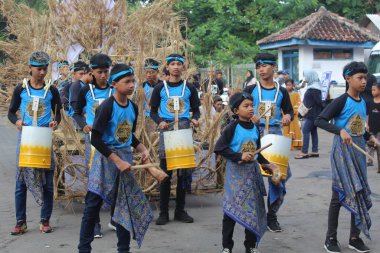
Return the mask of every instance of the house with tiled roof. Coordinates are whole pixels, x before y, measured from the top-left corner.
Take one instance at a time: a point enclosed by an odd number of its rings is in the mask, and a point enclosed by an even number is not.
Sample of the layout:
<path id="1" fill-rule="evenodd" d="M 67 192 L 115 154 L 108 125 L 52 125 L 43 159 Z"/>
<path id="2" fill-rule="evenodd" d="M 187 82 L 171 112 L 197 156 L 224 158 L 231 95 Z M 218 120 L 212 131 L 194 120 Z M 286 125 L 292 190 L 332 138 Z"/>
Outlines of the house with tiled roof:
<path id="1" fill-rule="evenodd" d="M 364 50 L 372 48 L 380 40 L 380 36 L 373 33 L 365 28 L 361 27 L 353 21 L 338 15 L 329 11 L 323 6 L 319 10 L 287 27 L 262 39 L 257 42 L 261 49 L 278 50 L 278 69 L 289 71 L 292 78 L 298 80 L 303 79 L 303 70 L 308 69 L 313 69 L 317 71 L 321 77 L 323 73 L 331 71 L 331 80 L 335 80 L 339 83 L 344 83 L 342 72 L 343 66 L 351 61 L 364 61 Z"/>

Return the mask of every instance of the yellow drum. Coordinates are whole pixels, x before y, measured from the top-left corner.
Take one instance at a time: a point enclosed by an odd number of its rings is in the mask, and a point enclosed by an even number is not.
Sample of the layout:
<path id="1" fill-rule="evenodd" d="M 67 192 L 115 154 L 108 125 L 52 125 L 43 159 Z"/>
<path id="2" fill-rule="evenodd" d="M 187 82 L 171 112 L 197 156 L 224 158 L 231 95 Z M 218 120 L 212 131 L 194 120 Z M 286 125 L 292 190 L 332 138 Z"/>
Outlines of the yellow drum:
<path id="1" fill-rule="evenodd" d="M 52 129 L 48 127 L 27 126 L 23 126 L 22 131 L 20 147 L 19 162 L 19 167 L 24 167 L 42 169 L 51 169 L 52 141 Z"/>
<path id="2" fill-rule="evenodd" d="M 182 129 L 178 130 L 164 132 L 164 137 L 165 153 L 167 165 L 168 170 L 182 169 L 191 168 L 196 168 L 196 160 L 193 141 L 192 134 L 192 129 Z"/>
<path id="3" fill-rule="evenodd" d="M 282 178 L 284 181 L 287 176 L 287 171 L 291 145 L 291 139 L 287 137 L 279 135 L 271 134 L 266 134 L 261 140 L 261 146 L 265 146 L 271 143 L 274 144 L 261 152 L 261 153 L 269 162 L 274 164 L 278 166 L 281 172 Z"/>

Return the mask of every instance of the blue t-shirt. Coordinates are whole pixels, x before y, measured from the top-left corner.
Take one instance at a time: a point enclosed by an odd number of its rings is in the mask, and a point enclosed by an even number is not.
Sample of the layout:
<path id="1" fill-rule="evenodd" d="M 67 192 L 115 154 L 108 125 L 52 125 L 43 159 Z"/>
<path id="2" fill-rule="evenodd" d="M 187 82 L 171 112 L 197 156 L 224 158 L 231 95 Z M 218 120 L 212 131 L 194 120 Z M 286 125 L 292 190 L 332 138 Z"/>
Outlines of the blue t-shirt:
<path id="1" fill-rule="evenodd" d="M 255 126 L 251 129 L 247 129 L 243 127 L 239 124 L 237 124 L 230 144 L 230 148 L 235 152 L 238 153 L 249 152 L 253 152 L 257 150 L 257 142 L 259 138 L 259 133 L 257 127 Z M 257 156 L 257 154 L 255 158 L 256 160 Z"/>
<path id="2" fill-rule="evenodd" d="M 82 115 L 83 110 L 85 111 L 86 117 L 85 123 L 90 126 L 92 126 L 94 121 L 95 113 L 96 108 L 106 99 L 112 95 L 113 91 L 112 87 L 108 85 L 104 88 L 101 88 L 96 85 L 90 84 L 81 88 L 78 99 L 77 107 L 75 110 L 75 114 Z M 80 122 L 76 122 L 83 128 L 84 127 Z"/>
<path id="3" fill-rule="evenodd" d="M 132 137 L 136 127 L 138 111 L 137 107 L 130 99 L 127 106 L 123 106 L 117 103 L 113 96 L 109 97 L 97 108 L 94 124 L 92 129 L 102 134 L 102 139 L 105 144 L 114 148 L 119 149 L 130 147 L 132 143 Z"/>
<path id="4" fill-rule="evenodd" d="M 52 90 L 45 90 L 44 88 L 38 89 L 33 89 L 28 83 L 28 88 L 30 92 L 30 96 L 26 88 L 22 89 L 20 96 L 21 97 L 20 114 L 22 118 L 24 118 L 25 125 L 31 126 L 33 122 L 34 111 L 32 110 L 35 97 L 39 100 L 38 104 L 37 115 L 37 126 L 42 126 L 47 127 L 52 120 L 52 115 L 51 113 L 52 109 L 51 102 L 53 98 Z"/>
<path id="5" fill-rule="evenodd" d="M 175 97 L 178 97 L 179 103 L 179 119 L 190 119 L 190 100 L 191 92 L 189 88 L 188 88 L 184 82 L 178 86 L 173 87 L 166 84 L 167 90 L 165 87 L 161 89 L 160 94 L 161 99 L 160 103 L 159 112 L 159 117 L 165 120 L 174 120 L 175 117 L 174 104 Z"/>
<path id="6" fill-rule="evenodd" d="M 252 95 L 254 104 L 255 115 L 259 116 L 263 114 L 270 105 L 274 105 L 269 113 L 271 114 L 269 124 L 271 126 L 279 126 L 281 123 L 282 115 L 282 111 L 284 115 L 289 114 L 292 119 L 294 114 L 293 109 L 289 95 L 285 88 L 282 87 L 281 88 L 277 82 L 274 88 L 269 89 L 263 88 L 260 84 L 256 85 L 252 85 L 245 88 L 244 91 Z M 260 125 L 265 125 L 265 116 L 260 119 Z"/>
<path id="7" fill-rule="evenodd" d="M 149 103 L 154 86 L 151 86 L 148 82 L 144 82 L 143 85 L 144 93 L 145 93 L 144 110 L 144 115 L 147 117 L 151 116 L 150 115 L 150 110 Z"/>
<path id="8" fill-rule="evenodd" d="M 324 129 L 337 135 L 341 135 L 340 134 L 341 129 L 343 129 L 352 136 L 363 136 L 365 132 L 366 118 L 366 105 L 365 100 L 361 97 L 358 101 L 347 94 L 349 93 L 346 93 L 333 100 L 321 113 L 316 120 L 316 124 L 320 127 Z M 334 124 L 330 124 L 327 122 L 334 118 Z"/>
<path id="9" fill-rule="evenodd" d="M 366 113 L 366 104 L 363 98 L 358 101 L 353 99 L 352 97 L 348 96 L 345 104 L 343 109 L 339 115 L 334 118 L 335 125 L 340 128 L 344 128 L 351 136 L 361 136 L 365 133 Z"/>

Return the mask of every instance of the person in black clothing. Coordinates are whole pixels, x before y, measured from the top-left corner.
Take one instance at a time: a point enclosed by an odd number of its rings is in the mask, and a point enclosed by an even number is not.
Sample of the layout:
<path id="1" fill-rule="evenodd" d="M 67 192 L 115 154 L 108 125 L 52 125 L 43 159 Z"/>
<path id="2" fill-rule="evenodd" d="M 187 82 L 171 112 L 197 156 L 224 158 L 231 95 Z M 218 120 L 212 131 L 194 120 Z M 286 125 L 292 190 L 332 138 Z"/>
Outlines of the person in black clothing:
<path id="1" fill-rule="evenodd" d="M 374 153 L 374 149 L 375 147 L 376 149 L 379 144 L 380 140 L 380 83 L 378 83 L 374 82 L 372 86 L 372 93 L 373 99 L 367 102 L 367 131 L 372 135 L 376 137 L 376 140 L 370 141 L 369 144 L 371 144 L 369 148 L 369 152 L 372 157 L 373 157 Z M 368 160 L 367 162 L 367 166 L 373 166 L 373 162 L 372 160 Z M 379 174 L 380 172 L 380 163 L 379 165 L 378 172 Z M 380 156 L 379 152 L 377 155 Z"/>
<path id="2" fill-rule="evenodd" d="M 170 77 L 168 82 L 164 81 L 155 86 L 151 96 L 150 104 L 151 108 L 150 116 L 156 123 L 160 131 L 160 145 L 159 149 L 160 161 L 160 167 L 166 172 L 167 168 L 163 135 L 163 132 L 173 130 L 173 123 L 175 118 L 174 111 L 174 99 L 179 98 L 179 129 L 185 129 L 190 127 L 190 123 L 195 126 L 199 125 L 198 120 L 200 116 L 200 103 L 197 90 L 192 84 L 180 79 L 183 71 L 185 59 L 180 55 L 176 54 L 171 54 L 166 58 L 167 64 L 167 68 L 170 73 Z M 187 170 L 178 170 L 177 173 L 178 178 L 177 182 L 176 207 L 174 219 L 187 223 L 193 223 L 193 218 L 189 216 L 185 210 L 186 183 L 185 181 Z M 163 225 L 169 222 L 169 215 L 168 210 L 171 182 L 168 180 L 160 185 L 160 213 L 156 223 L 158 225 Z M 167 174 L 171 177 L 173 172 L 168 170 Z"/>
<path id="3" fill-rule="evenodd" d="M 219 95 L 223 94 L 223 89 L 224 85 L 222 80 L 216 78 L 216 75 L 214 70 L 210 69 L 208 72 L 208 77 L 203 83 L 202 90 L 204 93 L 211 92 L 213 96 L 214 95 Z M 210 88 L 211 90 L 208 89 Z"/>
<path id="4" fill-rule="evenodd" d="M 367 79 L 366 87 L 363 93 L 361 93 L 361 95 L 366 102 L 367 103 L 373 100 L 372 88 L 373 84 L 377 82 L 376 76 L 372 75 L 373 74 L 368 74 Z"/>
<path id="5" fill-rule="evenodd" d="M 256 69 L 261 79 L 256 85 L 248 86 L 244 91 L 252 95 L 253 99 L 255 112 L 252 118 L 253 123 L 258 124 L 262 134 L 265 126 L 265 118 L 259 118 L 265 111 L 265 107 L 273 107 L 269 112 L 269 134 L 273 134 L 282 135 L 281 125 L 288 126 L 293 119 L 294 111 L 287 90 L 274 81 L 273 76 L 276 66 L 276 58 L 273 54 L 265 53 L 260 53 L 255 57 Z M 291 177 L 291 172 L 288 166 L 287 179 L 277 186 L 275 185 L 269 180 L 268 210 L 267 217 L 268 229 L 272 232 L 281 232 L 282 229 L 277 219 L 277 213 L 283 202 L 286 193 L 285 184 L 287 180 Z"/>
<path id="6" fill-rule="evenodd" d="M 223 249 L 222 253 L 231 253 L 234 245 L 233 236 L 234 227 L 237 222 L 245 228 L 245 243 L 246 253 L 250 253 L 257 252 L 257 245 L 267 229 L 264 197 L 266 194 L 263 178 L 260 170 L 259 163 L 264 168 L 273 171 L 274 167 L 260 154 L 254 156 L 253 152 L 260 148 L 260 134 L 257 126 L 254 125 L 251 120 L 254 111 L 253 100 L 252 96 L 247 93 L 235 93 L 229 100 L 231 110 L 238 118 L 230 123 L 224 130 L 221 135 L 216 144 L 214 152 L 219 155 L 223 156 L 227 161 L 226 168 L 226 177 L 224 190 L 223 207 L 224 212 L 222 233 L 223 241 Z"/>
<path id="7" fill-rule="evenodd" d="M 321 89 L 322 89 L 320 81 L 317 72 L 313 70 L 305 70 L 304 72 L 305 82 L 307 82 L 307 90 L 305 94 L 303 100 L 303 105 L 310 109 L 307 114 L 302 117 L 306 119 L 305 120 L 302 129 L 303 137 L 303 141 L 302 152 L 295 157 L 295 159 L 302 159 L 312 157 L 319 157 L 318 148 L 318 136 L 317 127 L 313 124 L 316 118 L 322 110 L 323 108 L 322 94 Z M 312 138 L 312 152 L 308 154 L 309 147 L 310 133 Z"/>

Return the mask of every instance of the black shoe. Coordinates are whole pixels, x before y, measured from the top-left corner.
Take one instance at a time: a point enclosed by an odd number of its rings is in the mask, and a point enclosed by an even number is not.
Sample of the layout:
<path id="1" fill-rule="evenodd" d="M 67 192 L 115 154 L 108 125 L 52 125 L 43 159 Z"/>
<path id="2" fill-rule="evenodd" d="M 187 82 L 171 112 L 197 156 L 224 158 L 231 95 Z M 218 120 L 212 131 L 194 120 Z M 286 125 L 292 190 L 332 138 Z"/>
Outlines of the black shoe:
<path id="1" fill-rule="evenodd" d="M 232 253 L 232 249 L 227 248 L 223 248 L 222 252 L 220 253 Z"/>
<path id="2" fill-rule="evenodd" d="M 156 221 L 156 225 L 164 225 L 168 223 L 169 221 L 169 216 L 168 212 L 161 212 L 157 220 Z"/>
<path id="3" fill-rule="evenodd" d="M 258 249 L 256 248 L 246 248 L 245 253 L 259 253 Z"/>
<path id="4" fill-rule="evenodd" d="M 180 221 L 186 223 L 193 223 L 194 221 L 194 219 L 190 216 L 188 215 L 186 211 L 182 210 L 180 211 L 176 211 L 174 216 L 174 220 Z"/>
<path id="5" fill-rule="evenodd" d="M 332 237 L 328 237 L 330 238 L 326 238 L 324 246 L 325 250 L 329 253 L 339 253 L 341 252 L 340 245 L 336 238 Z"/>
<path id="6" fill-rule="evenodd" d="M 267 227 L 270 232 L 281 232 L 283 231 L 280 225 L 277 220 L 278 219 L 274 220 L 268 221 Z"/>
<path id="7" fill-rule="evenodd" d="M 351 239 L 349 240 L 349 244 L 348 246 L 349 248 L 361 253 L 371 252 L 370 251 L 370 249 L 366 246 L 361 238 L 357 238 L 355 239 Z"/>

